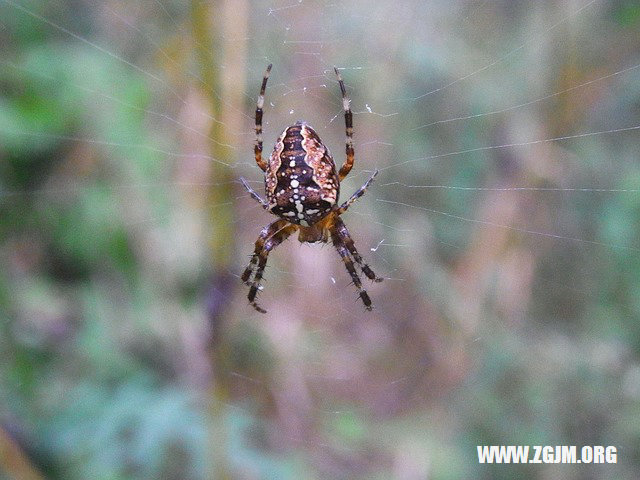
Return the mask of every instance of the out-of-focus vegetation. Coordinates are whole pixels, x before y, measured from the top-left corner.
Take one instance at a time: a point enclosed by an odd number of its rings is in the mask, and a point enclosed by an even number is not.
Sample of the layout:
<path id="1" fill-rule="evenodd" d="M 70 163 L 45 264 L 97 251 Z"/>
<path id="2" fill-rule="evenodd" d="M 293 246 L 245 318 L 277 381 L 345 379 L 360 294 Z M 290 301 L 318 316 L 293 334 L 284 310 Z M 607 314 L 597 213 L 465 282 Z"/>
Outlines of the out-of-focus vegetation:
<path id="1" fill-rule="evenodd" d="M 544 479 L 637 478 L 640 461 L 640 131 L 640 21 L 637 2 L 419 2 L 229 1 L 209 5 L 209 46 L 193 27 L 204 10 L 170 1 L 0 1 L 0 478 L 103 479 L 169 479 L 250 478 Z M 340 97 L 331 67 L 342 67 L 355 114 L 356 165 L 342 186 L 344 198 L 360 186 L 375 167 L 382 170 L 375 185 L 344 217 L 360 251 L 386 282 L 367 286 L 376 308 L 365 313 L 335 251 L 290 240 L 271 254 L 261 302 L 269 312 L 260 316 L 248 306 L 239 276 L 261 228 L 273 219 L 245 194 L 237 179 L 244 175 L 260 191 L 261 173 L 253 163 L 253 110 L 264 67 L 274 62 L 265 109 L 265 154 L 283 127 L 299 119 L 310 121 L 341 163 L 344 137 Z M 616 445 L 618 465 L 478 465 L 475 445 Z"/>

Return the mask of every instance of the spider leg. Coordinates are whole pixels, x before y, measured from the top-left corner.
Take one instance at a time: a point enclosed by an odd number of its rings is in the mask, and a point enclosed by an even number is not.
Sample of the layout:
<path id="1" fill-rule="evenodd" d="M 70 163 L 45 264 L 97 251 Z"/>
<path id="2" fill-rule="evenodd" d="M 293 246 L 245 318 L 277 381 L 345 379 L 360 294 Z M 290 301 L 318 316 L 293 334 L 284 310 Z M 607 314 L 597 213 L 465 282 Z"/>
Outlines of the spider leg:
<path id="1" fill-rule="evenodd" d="M 254 149 L 255 159 L 256 163 L 262 171 L 266 171 L 267 164 L 262 157 L 263 144 L 262 129 L 262 121 L 264 101 L 264 96 L 268 79 L 273 64 L 269 64 L 263 77 L 261 88 L 257 103 L 255 114 L 255 128 L 256 136 Z"/>
<path id="2" fill-rule="evenodd" d="M 281 243 L 285 240 L 297 229 L 296 225 L 290 224 L 282 228 L 265 241 L 262 249 L 258 254 L 258 265 L 255 274 L 255 276 L 248 294 L 248 299 L 251 305 L 258 311 L 262 313 L 266 313 L 266 310 L 259 306 L 255 300 L 266 264 L 269 253 Z"/>
<path id="3" fill-rule="evenodd" d="M 349 251 L 343 242 L 336 228 L 334 227 L 330 229 L 333 243 L 338 252 L 342 258 L 346 268 L 350 275 L 354 284 L 358 290 L 359 295 L 368 311 L 372 311 L 372 303 L 368 294 L 363 288 L 362 284 L 354 265 L 353 260 Z"/>
<path id="4" fill-rule="evenodd" d="M 260 203 L 265 210 L 269 210 L 269 206 L 268 203 L 255 192 L 248 184 L 244 178 L 240 177 L 240 181 L 241 181 L 244 187 L 253 198 Z"/>
<path id="5" fill-rule="evenodd" d="M 346 159 L 339 172 L 339 178 L 341 181 L 346 177 L 353 167 L 354 159 L 353 136 L 353 116 L 350 107 L 350 100 L 347 95 L 345 86 L 342 78 L 336 66 L 334 70 L 336 74 L 342 95 L 342 100 L 345 119 L 346 135 Z"/>
<path id="6" fill-rule="evenodd" d="M 258 259 L 259 254 L 263 249 L 266 241 L 284 227 L 285 227 L 288 222 L 283 219 L 278 219 L 267 226 L 263 229 L 255 243 L 255 248 L 248 265 L 240 278 L 245 284 L 250 285 L 249 278 L 250 278 Z"/>
<path id="7" fill-rule="evenodd" d="M 335 227 L 342 241 L 361 269 L 364 274 L 371 280 L 375 282 L 379 282 L 383 281 L 383 277 L 378 277 L 369 266 L 369 265 L 365 263 L 362 257 L 357 250 L 354 242 L 350 235 L 346 226 L 340 218 L 336 218 L 335 223 Z"/>
<path id="8" fill-rule="evenodd" d="M 357 191 L 345 202 L 336 210 L 339 216 L 340 215 L 345 212 L 350 206 L 352 204 L 363 195 L 374 180 L 377 175 L 378 175 L 379 171 L 375 170 L 373 174 L 365 184 Z"/>

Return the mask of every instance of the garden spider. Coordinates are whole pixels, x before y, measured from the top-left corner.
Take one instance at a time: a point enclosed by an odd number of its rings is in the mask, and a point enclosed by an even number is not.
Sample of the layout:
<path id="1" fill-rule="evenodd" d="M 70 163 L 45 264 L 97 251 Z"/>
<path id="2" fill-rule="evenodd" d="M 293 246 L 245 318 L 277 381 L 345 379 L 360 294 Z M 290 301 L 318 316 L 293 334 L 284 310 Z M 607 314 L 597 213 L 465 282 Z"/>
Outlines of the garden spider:
<path id="1" fill-rule="evenodd" d="M 334 66 L 341 92 L 346 128 L 346 160 L 338 172 L 330 152 L 313 129 L 307 123 L 299 122 L 286 128 L 279 137 L 267 162 L 262 158 L 262 121 L 265 90 L 272 65 L 270 63 L 264 75 L 255 113 L 256 138 L 254 151 L 256 163 L 265 173 L 265 184 L 266 200 L 262 199 L 241 177 L 242 183 L 252 197 L 260 203 L 264 208 L 280 218 L 271 223 L 262 230 L 255 244 L 255 249 L 250 261 L 241 278 L 250 288 L 248 295 L 249 302 L 259 313 L 267 312 L 255 302 L 269 253 L 293 233 L 299 231 L 299 242 L 327 242 L 330 236 L 367 310 L 372 310 L 371 299 L 364 289 L 354 264 L 354 260 L 368 278 L 376 282 L 382 281 L 363 260 L 340 216 L 348 209 L 350 205 L 363 195 L 378 173 L 377 169 L 368 181 L 342 205 L 338 205 L 340 182 L 349 174 L 354 162 L 352 114 L 344 83 L 337 69 Z M 250 280 L 255 268 L 255 277 Z"/>

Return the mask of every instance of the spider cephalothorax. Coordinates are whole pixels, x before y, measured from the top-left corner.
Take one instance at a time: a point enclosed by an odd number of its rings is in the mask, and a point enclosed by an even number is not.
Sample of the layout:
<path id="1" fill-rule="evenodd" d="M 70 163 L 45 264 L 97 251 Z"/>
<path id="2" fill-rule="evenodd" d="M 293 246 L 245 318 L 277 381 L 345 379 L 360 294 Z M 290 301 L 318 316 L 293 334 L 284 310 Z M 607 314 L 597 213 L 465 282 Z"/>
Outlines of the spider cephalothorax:
<path id="1" fill-rule="evenodd" d="M 266 209 L 280 218 L 263 229 L 255 245 L 254 253 L 241 279 L 251 286 L 248 296 L 250 303 L 257 310 L 266 313 L 255 301 L 269 252 L 296 231 L 300 242 L 327 242 L 330 238 L 341 256 L 367 310 L 373 309 L 371 301 L 361 282 L 354 265 L 354 261 L 368 278 L 377 282 L 381 281 L 360 256 L 340 215 L 345 212 L 354 201 L 364 194 L 378 172 L 374 172 L 370 179 L 342 205 L 338 205 L 340 183 L 350 171 L 354 162 L 352 115 L 345 87 L 339 72 L 335 69 L 342 95 L 346 127 L 346 160 L 338 173 L 331 154 L 312 127 L 303 122 L 287 127 L 278 138 L 273 151 L 267 162 L 262 158 L 262 120 L 265 89 L 271 68 L 269 64 L 264 76 L 255 114 L 256 127 L 255 158 L 258 165 L 265 173 L 265 201 L 242 180 L 245 188 Z M 255 268 L 255 275 L 252 282 L 250 278 Z"/>

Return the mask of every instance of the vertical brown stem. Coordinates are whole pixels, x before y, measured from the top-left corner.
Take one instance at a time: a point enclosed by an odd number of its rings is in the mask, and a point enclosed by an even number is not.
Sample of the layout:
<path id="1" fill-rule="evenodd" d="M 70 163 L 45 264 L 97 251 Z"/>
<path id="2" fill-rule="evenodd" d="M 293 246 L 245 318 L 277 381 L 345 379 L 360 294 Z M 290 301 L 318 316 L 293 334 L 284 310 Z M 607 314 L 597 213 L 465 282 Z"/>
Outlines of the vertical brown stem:
<path id="1" fill-rule="evenodd" d="M 227 132 L 237 130 L 240 121 L 234 119 L 226 105 L 234 105 L 241 111 L 242 103 L 238 94 L 241 90 L 237 69 L 244 70 L 242 62 L 238 63 L 236 54 L 230 58 L 225 72 L 235 83 L 223 83 L 220 79 L 221 51 L 231 52 L 222 41 L 214 42 L 211 33 L 214 27 L 223 28 L 224 34 L 215 36 L 219 38 L 230 38 L 227 26 L 229 21 L 236 22 L 236 30 L 232 33 L 233 53 L 242 52 L 240 57 L 244 57 L 244 49 L 237 48 L 244 42 L 245 34 L 238 34 L 238 27 L 246 24 L 246 8 L 238 8 L 238 4 L 246 5 L 244 1 L 234 3 L 236 11 L 226 1 L 224 5 L 212 7 L 207 1 L 191 0 L 191 11 L 195 50 L 203 83 L 203 94 L 209 104 L 210 113 L 213 118 L 209 132 L 209 148 L 211 156 L 225 163 L 212 162 L 212 186 L 207 200 L 211 206 L 210 217 L 210 247 L 213 270 L 213 279 L 207 302 L 211 333 L 209 350 L 212 366 L 212 376 L 209 389 L 210 439 L 210 452 L 213 466 L 208 476 L 217 480 L 232 479 L 232 473 L 228 449 L 228 434 L 225 424 L 225 407 L 229 402 L 229 389 L 225 373 L 229 368 L 229 349 L 224 337 L 224 314 L 233 289 L 234 276 L 230 275 L 235 244 L 233 200 L 234 186 L 232 172 L 225 164 L 231 164 L 233 150 L 225 145 L 233 142 Z M 224 23 L 213 24 L 214 19 Z"/>
<path id="2" fill-rule="evenodd" d="M 209 105 L 211 115 L 214 119 L 211 123 L 209 134 L 209 148 L 211 156 L 225 163 L 230 163 L 230 158 L 233 150 L 228 147 L 223 146 L 229 143 L 225 124 L 222 117 L 222 100 L 225 96 L 216 66 L 221 64 L 220 51 L 223 46 L 213 42 L 211 36 L 211 30 L 213 23 L 209 3 L 196 0 L 192 0 L 191 6 L 194 37 L 194 47 L 200 69 L 201 77 L 204 83 L 201 87 Z M 233 208 L 229 203 L 233 198 L 233 188 L 231 170 L 225 165 L 218 162 L 212 162 L 212 187 L 209 194 L 209 204 L 212 205 L 211 218 L 216 220 L 211 222 L 210 246 L 212 262 L 217 273 L 227 271 L 232 257 L 234 243 Z M 218 17 L 221 10 L 219 6 L 216 10 Z"/>

